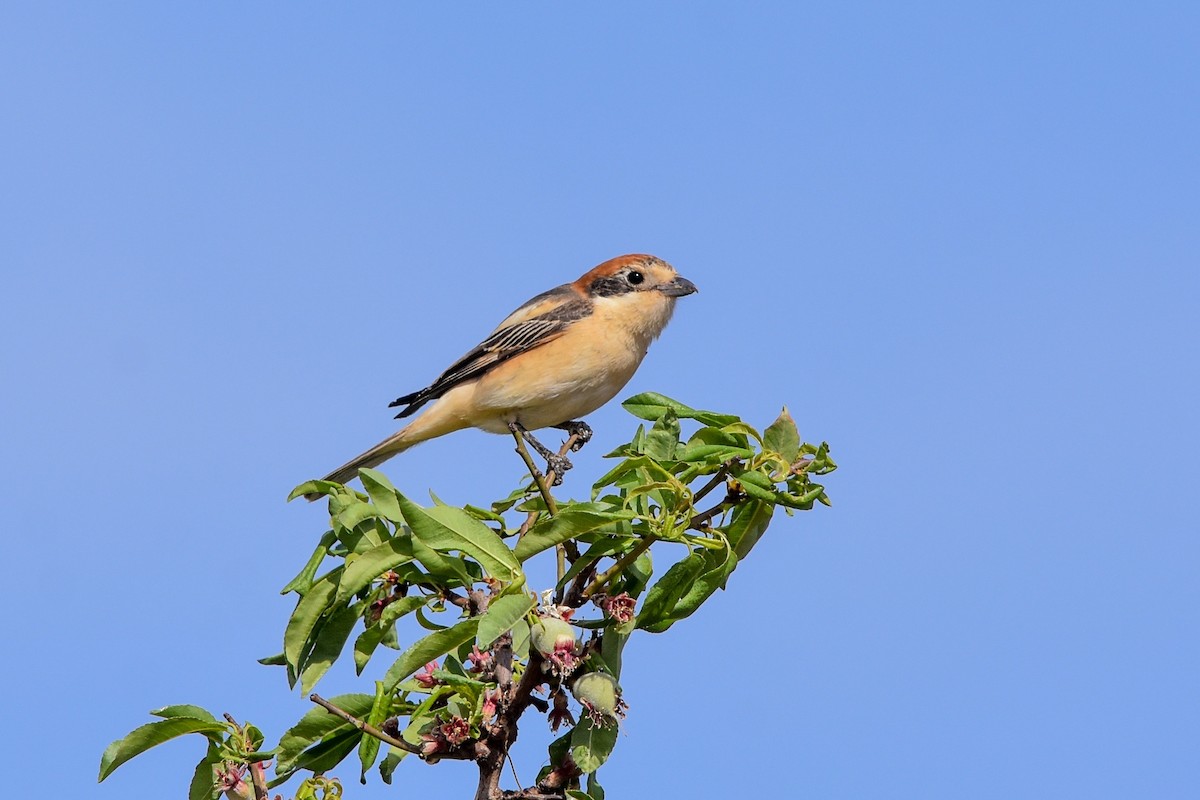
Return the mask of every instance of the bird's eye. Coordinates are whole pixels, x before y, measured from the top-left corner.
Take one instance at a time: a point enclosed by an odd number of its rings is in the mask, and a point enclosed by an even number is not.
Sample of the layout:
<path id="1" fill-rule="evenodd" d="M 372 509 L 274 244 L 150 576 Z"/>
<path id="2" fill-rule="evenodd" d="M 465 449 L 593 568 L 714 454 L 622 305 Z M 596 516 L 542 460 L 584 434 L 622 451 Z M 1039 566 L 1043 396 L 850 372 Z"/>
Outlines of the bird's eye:
<path id="1" fill-rule="evenodd" d="M 628 282 L 633 285 L 639 285 L 645 280 L 643 273 L 637 270 L 628 272 L 627 278 Z"/>

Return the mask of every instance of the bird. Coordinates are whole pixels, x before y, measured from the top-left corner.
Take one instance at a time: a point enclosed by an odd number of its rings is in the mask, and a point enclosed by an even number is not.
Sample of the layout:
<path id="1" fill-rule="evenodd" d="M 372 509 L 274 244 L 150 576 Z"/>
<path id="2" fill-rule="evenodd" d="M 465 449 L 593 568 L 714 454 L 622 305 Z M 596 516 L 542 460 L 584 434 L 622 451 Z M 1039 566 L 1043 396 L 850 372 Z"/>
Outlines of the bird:
<path id="1" fill-rule="evenodd" d="M 401 407 L 396 419 L 403 419 L 430 405 L 405 427 L 326 475 L 322 480 L 342 484 L 356 477 L 359 469 L 374 467 L 417 444 L 466 428 L 522 435 L 545 459 L 559 481 L 571 462 L 541 445 L 528 431 L 553 427 L 576 435 L 575 450 L 590 438 L 591 429 L 580 419 L 606 404 L 626 385 L 642 362 L 650 345 L 670 322 L 677 299 L 699 290 L 661 258 L 644 254 L 627 254 L 605 261 L 573 281 L 538 294 L 507 316 L 489 336 L 450 366 L 429 386 L 396 399 L 388 407 Z M 319 491 L 304 495 L 311 501 L 323 496 Z"/>

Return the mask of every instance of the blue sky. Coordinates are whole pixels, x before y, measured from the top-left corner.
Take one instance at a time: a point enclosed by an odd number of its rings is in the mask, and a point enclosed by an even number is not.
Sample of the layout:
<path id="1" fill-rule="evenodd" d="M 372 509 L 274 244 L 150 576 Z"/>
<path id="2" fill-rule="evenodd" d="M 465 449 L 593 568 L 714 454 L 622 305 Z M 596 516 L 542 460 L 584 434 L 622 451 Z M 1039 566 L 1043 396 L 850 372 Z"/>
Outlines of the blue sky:
<path id="1" fill-rule="evenodd" d="M 393 4 L 126 4 L 10 4 L 0 11 L 1 245 L 4 267 L 0 478 L 8 489 L 4 749 L 25 776 L 61 797 L 184 797 L 198 742 L 166 745 L 94 785 L 99 752 L 161 704 L 190 701 L 256 721 L 274 738 L 309 705 L 255 658 L 276 652 L 291 602 L 277 595 L 325 528 L 319 507 L 282 503 L 291 486 L 327 470 L 395 429 L 385 403 L 425 384 L 525 299 L 621 252 L 654 252 L 698 285 L 623 396 L 650 389 L 764 425 L 787 403 L 808 440 L 828 440 L 842 468 L 826 482 L 835 507 L 778 521 L 721 595 L 669 635 L 635 638 L 622 677 L 632 712 L 603 780 L 610 796 L 846 798 L 1182 797 L 1196 790 L 1200 553 L 1195 522 L 1200 141 L 1200 14 L 1192 3 L 634 4 L 400 8 Z M 479 503 L 505 494 L 522 470 L 506 439 L 464 431 L 391 461 L 384 470 L 412 495 Z M 347 798 L 470 796 L 473 769 L 411 763 L 392 787 L 348 783 Z M 562 489 L 579 497 L 635 422 L 614 403 L 589 418 L 598 435 Z M 518 746 L 527 782 L 548 738 L 529 722 Z M 344 667 L 321 683 L 327 696 L 356 686 Z"/>

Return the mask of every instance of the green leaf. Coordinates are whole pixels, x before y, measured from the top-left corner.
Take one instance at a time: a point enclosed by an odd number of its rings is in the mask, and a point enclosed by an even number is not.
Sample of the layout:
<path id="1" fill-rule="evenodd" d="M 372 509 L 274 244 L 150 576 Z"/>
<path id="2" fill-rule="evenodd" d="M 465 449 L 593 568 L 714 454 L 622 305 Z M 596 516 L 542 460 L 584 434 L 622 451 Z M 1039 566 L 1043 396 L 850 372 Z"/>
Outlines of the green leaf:
<path id="1" fill-rule="evenodd" d="M 489 575 L 504 581 L 512 581 L 521 576 L 520 563 L 496 533 L 461 509 L 444 506 L 423 509 L 397 491 L 396 497 L 405 519 L 416 537 L 435 550 L 442 551 L 457 550 L 476 559 Z"/>
<path id="2" fill-rule="evenodd" d="M 293 500 L 308 494 L 317 494 L 324 495 L 333 494 L 343 489 L 343 485 L 328 481 L 320 480 L 311 480 L 301 484 L 293 489 L 287 499 L 287 503 Z"/>
<path id="3" fill-rule="evenodd" d="M 512 627 L 513 639 L 513 643 L 512 648 L 514 656 L 519 659 L 526 660 L 529 656 L 530 634 L 531 631 L 530 626 L 525 620 L 520 620 Z"/>
<path id="4" fill-rule="evenodd" d="M 617 724 L 598 726 L 593 725 L 589 719 L 585 718 L 572 731 L 570 752 L 572 759 L 581 771 L 586 773 L 595 772 L 608 758 L 616 743 L 618 728 Z"/>
<path id="5" fill-rule="evenodd" d="M 636 618 L 636 628 L 646 629 L 650 626 L 668 618 L 676 603 L 685 593 L 704 567 L 705 562 L 703 553 L 693 552 L 670 568 L 650 589 Z"/>
<path id="6" fill-rule="evenodd" d="M 558 583 L 557 587 L 566 587 L 581 572 L 604 556 L 625 548 L 629 540 L 605 537 L 595 542 L 573 563 Z"/>
<path id="7" fill-rule="evenodd" d="M 622 406 L 637 418 L 656 421 L 664 415 L 670 409 L 680 418 L 693 419 L 705 425 L 723 426 L 739 421 L 736 416 L 698 410 L 660 394 L 652 392 L 645 392 L 623 401 Z"/>
<path id="8" fill-rule="evenodd" d="M 771 503 L 775 502 L 777 492 L 773 480 L 761 472 L 754 470 L 735 471 L 734 476 L 741 484 L 746 494 L 755 499 Z"/>
<path id="9" fill-rule="evenodd" d="M 715 551 L 703 551 L 704 565 L 699 575 L 693 580 L 662 621 L 645 627 L 649 632 L 658 633 L 664 631 L 676 622 L 689 616 L 718 589 L 723 588 L 728 577 L 738 564 L 737 559 L 728 548 Z"/>
<path id="10" fill-rule="evenodd" d="M 587 780 L 587 792 L 593 800 L 605 800 L 605 793 L 603 787 L 599 784 L 596 772 L 588 773 Z"/>
<path id="11" fill-rule="evenodd" d="M 663 461 L 672 460 L 679 444 L 680 428 L 679 421 L 673 410 L 667 409 L 657 420 L 647 435 L 643 450 L 646 455 L 657 461 Z"/>
<path id="12" fill-rule="evenodd" d="M 619 678 L 621 673 L 623 649 L 631 634 L 632 628 L 627 624 L 612 627 L 604 631 L 601 640 L 601 650 L 600 655 L 608 669 L 614 677 Z"/>
<path id="13" fill-rule="evenodd" d="M 301 571 L 286 585 L 279 592 L 284 595 L 295 590 L 299 595 L 305 595 L 312 584 L 314 576 L 328 553 L 329 548 L 338 540 L 334 531 L 329 530 L 322 536 L 318 545 Z"/>
<path id="14" fill-rule="evenodd" d="M 359 470 L 359 475 L 365 489 L 378 510 L 386 518 L 396 523 L 402 523 L 406 521 L 400 506 L 397 501 L 399 493 L 384 474 L 374 469 L 364 468 Z"/>
<path id="15" fill-rule="evenodd" d="M 609 506 L 596 503 L 574 503 L 560 510 L 557 516 L 543 518 L 531 528 L 516 546 L 514 550 L 516 558 L 522 562 L 539 553 L 565 541 L 623 522 L 628 522 L 636 517 L 630 512 L 609 510 Z"/>
<path id="16" fill-rule="evenodd" d="M 371 709 L 365 721 L 369 724 L 377 728 L 386 720 L 390 706 L 390 692 L 386 691 L 382 682 L 376 680 L 376 695 Z M 361 766 L 360 780 L 365 784 L 367 771 L 373 766 L 378 756 L 381 741 L 372 736 L 363 736 L 359 744 L 358 752 Z"/>
<path id="17" fill-rule="evenodd" d="M 465 504 L 463 507 L 465 511 L 477 519 L 484 521 L 491 521 L 500 523 L 503 527 L 507 522 L 502 515 L 493 511 L 469 504 Z"/>
<path id="18" fill-rule="evenodd" d="M 281 775 L 295 770 L 301 754 L 316 742 L 329 739 L 347 731 L 358 733 L 352 724 L 318 706 L 311 709 L 281 737 L 276 753 L 276 772 Z M 336 696 L 329 700 L 332 704 L 360 719 L 368 714 L 374 703 L 374 695 L 356 693 Z"/>
<path id="19" fill-rule="evenodd" d="M 208 736 L 218 736 L 226 732 L 226 725 L 199 718 L 180 716 L 146 724 L 137 728 L 124 737 L 113 742 L 107 747 L 102 755 L 98 781 L 102 781 L 123 763 L 153 747 L 174 738 L 191 733 L 198 733 Z"/>
<path id="20" fill-rule="evenodd" d="M 425 605 L 427 598 L 419 595 L 412 595 L 392 602 L 383 609 L 378 622 L 369 626 L 357 637 L 354 649 L 354 658 L 357 674 L 361 674 L 367 663 L 388 632 L 393 631 L 395 624 L 399 619 Z"/>
<path id="21" fill-rule="evenodd" d="M 151 711 L 152 715 L 165 718 L 187 717 L 206 721 L 222 725 L 213 714 L 201 707 L 188 704 L 181 704 L 162 707 Z"/>
<path id="22" fill-rule="evenodd" d="M 343 759 L 353 751 L 364 734 L 352 726 L 348 728 L 321 741 L 299 755 L 288 771 L 282 773 L 277 766 L 276 772 L 277 777 L 268 783 L 268 789 L 287 781 L 298 769 L 310 770 L 318 774 L 335 768 Z"/>
<path id="23" fill-rule="evenodd" d="M 385 518 L 378 506 L 362 501 L 355 500 L 342 507 L 333 519 L 335 527 L 339 527 L 345 531 L 354 531 L 363 523 L 369 520 L 373 522 L 381 520 Z M 364 526 L 364 531 L 375 532 L 379 526 L 374 524 L 370 526 Z M 377 544 L 383 539 L 375 534 L 371 543 Z"/>
<path id="24" fill-rule="evenodd" d="M 213 800 L 218 794 L 215 784 L 215 774 L 214 767 L 222 761 L 221 750 L 210 739 L 206 754 L 197 765 L 189 787 L 188 800 Z"/>
<path id="25" fill-rule="evenodd" d="M 593 498 L 595 498 L 603 488 L 611 485 L 624 476 L 635 471 L 640 468 L 645 467 L 653 463 L 651 459 L 644 455 L 637 455 L 622 460 L 607 473 L 595 482 L 593 486 Z"/>
<path id="26" fill-rule="evenodd" d="M 764 447 L 769 450 L 780 454 L 786 462 L 790 464 L 796 460 L 799 454 L 801 440 L 794 420 L 785 405 L 782 410 L 780 416 L 765 429 L 763 439 Z"/>
<path id="27" fill-rule="evenodd" d="M 722 445 L 732 447 L 749 448 L 749 438 L 743 434 L 728 432 L 718 427 L 701 427 L 688 439 L 688 445 Z"/>
<path id="28" fill-rule="evenodd" d="M 724 531 L 738 559 L 744 559 L 770 524 L 774 510 L 773 505 L 757 500 L 750 500 L 736 506 L 733 511 L 731 521 L 725 526 Z"/>
<path id="29" fill-rule="evenodd" d="M 482 650 L 489 647 L 503 634 L 511 629 L 515 623 L 525 617 L 535 606 L 535 601 L 530 595 L 523 593 L 506 595 L 491 601 L 486 611 L 480 618 L 476 639 L 477 646 Z"/>
<path id="30" fill-rule="evenodd" d="M 384 783 L 390 785 L 392 782 L 392 777 L 400 762 L 409 754 L 407 750 L 402 750 L 393 746 L 389 748 L 388 752 L 384 759 L 379 763 L 379 773 Z"/>
<path id="31" fill-rule="evenodd" d="M 397 684 L 412 674 L 421 667 L 474 638 L 479 624 L 479 618 L 467 618 L 448 628 L 433 633 L 419 640 L 406 649 L 387 671 L 383 679 L 388 691 L 394 690 Z"/>
<path id="32" fill-rule="evenodd" d="M 646 550 L 630 565 L 623 570 L 618 579 L 618 583 L 614 588 L 625 592 L 634 597 L 638 597 L 648 584 L 653 572 L 653 558 L 650 550 Z"/>
<path id="33" fill-rule="evenodd" d="M 364 552 L 347 565 L 338 582 L 336 600 L 341 602 L 364 589 L 385 572 L 413 560 L 413 551 L 406 535 L 401 534 Z"/>
<path id="34" fill-rule="evenodd" d="M 285 666 L 287 663 L 286 658 L 284 653 L 281 652 L 271 656 L 258 659 L 258 663 L 267 666 Z"/>
<path id="35" fill-rule="evenodd" d="M 715 466 L 735 458 L 751 458 L 754 454 L 754 450 L 739 445 L 695 443 L 687 445 L 677 450 L 674 456 L 676 460 L 688 462 L 706 462 L 711 463 Z"/>
<path id="36" fill-rule="evenodd" d="M 824 488 L 817 484 L 809 484 L 809 490 L 799 495 L 794 495 L 789 492 L 778 492 L 775 498 L 776 502 L 781 505 L 802 510 L 810 510 L 814 502 L 818 500 L 829 506 L 828 498 L 824 496 Z"/>
<path id="37" fill-rule="evenodd" d="M 427 616 L 426 608 L 418 608 L 416 611 L 416 617 L 421 627 L 427 630 L 434 631 L 440 631 L 445 630 L 451 626 L 443 625 L 434 621 Z"/>
<path id="38" fill-rule="evenodd" d="M 410 549 L 412 556 L 427 569 L 430 577 L 438 583 L 447 587 L 468 586 L 476 579 L 468 572 L 467 565 L 463 558 L 441 554 L 415 536 L 405 536 L 402 543 Z"/>
<path id="39" fill-rule="evenodd" d="M 284 637 L 284 652 L 288 665 L 294 670 L 300 670 L 300 663 L 311 636 L 335 596 L 338 581 L 343 569 L 338 567 L 328 573 L 320 580 L 313 584 L 309 592 L 300 599 L 286 627 Z"/>
<path id="40" fill-rule="evenodd" d="M 548 745 L 548 751 L 550 767 L 557 767 L 564 764 L 565 758 L 568 755 L 574 728 L 572 729 L 557 738 Z"/>
<path id="41" fill-rule="evenodd" d="M 359 618 L 359 611 L 353 606 L 345 606 L 333 612 L 320 627 L 317 633 L 310 652 L 305 656 L 305 663 L 300 673 L 301 692 L 307 694 L 332 665 L 340 655 L 351 632 Z"/>

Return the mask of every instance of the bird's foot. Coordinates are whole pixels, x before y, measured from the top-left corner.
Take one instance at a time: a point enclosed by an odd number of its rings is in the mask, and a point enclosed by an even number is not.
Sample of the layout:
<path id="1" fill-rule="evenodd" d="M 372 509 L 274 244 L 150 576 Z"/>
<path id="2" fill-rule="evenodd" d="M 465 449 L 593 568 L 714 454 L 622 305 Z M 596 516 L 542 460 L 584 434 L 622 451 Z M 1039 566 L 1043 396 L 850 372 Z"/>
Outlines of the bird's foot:
<path id="1" fill-rule="evenodd" d="M 547 468 L 553 475 L 552 485 L 556 486 L 560 484 L 565 473 L 573 467 L 569 459 L 552 451 L 540 442 L 526 429 L 518 423 L 510 424 L 510 429 L 514 428 L 547 463 Z"/>
<path id="2" fill-rule="evenodd" d="M 553 476 L 552 485 L 556 486 L 562 483 L 563 477 L 573 466 L 571 462 L 567 457 L 559 455 L 555 453 L 551 453 L 546 456 L 548 468 Z"/>
<path id="3" fill-rule="evenodd" d="M 576 441 L 572 444 L 571 451 L 574 452 L 579 451 L 583 446 L 589 442 L 593 435 L 593 431 L 587 423 L 581 420 L 569 421 L 553 427 L 566 431 L 569 437 L 576 437 Z"/>

